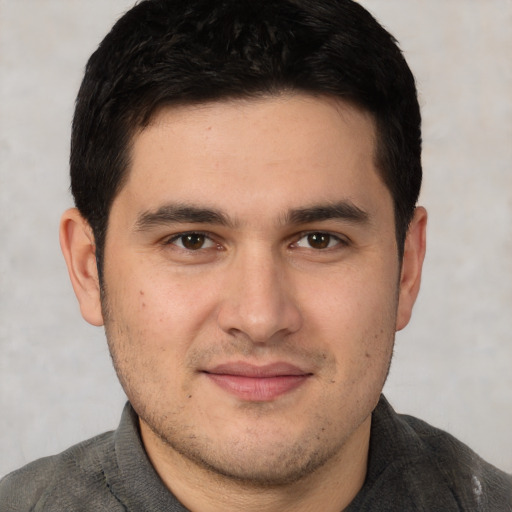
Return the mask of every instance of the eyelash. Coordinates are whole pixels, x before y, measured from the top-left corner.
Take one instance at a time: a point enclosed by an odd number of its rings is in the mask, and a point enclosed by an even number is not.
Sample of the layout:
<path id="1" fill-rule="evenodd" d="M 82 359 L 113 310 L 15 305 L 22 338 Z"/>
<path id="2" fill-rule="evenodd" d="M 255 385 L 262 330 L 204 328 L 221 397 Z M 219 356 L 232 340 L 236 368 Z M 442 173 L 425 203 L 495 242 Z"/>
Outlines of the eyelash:
<path id="1" fill-rule="evenodd" d="M 190 231 L 177 234 L 165 240 L 163 245 L 174 245 L 180 249 L 191 253 L 209 249 L 220 249 L 222 246 L 214 240 L 214 239 L 210 233 L 199 231 Z M 319 235 L 328 238 L 327 247 L 315 248 L 310 246 L 305 248 L 315 251 L 321 252 L 331 250 L 335 250 L 338 246 L 345 247 L 349 245 L 349 240 L 326 231 L 307 231 L 299 234 L 298 238 L 294 242 L 290 244 L 290 247 L 302 247 L 298 244 L 302 239 Z M 187 248 L 183 244 L 183 239 L 188 236 L 195 236 L 204 237 L 204 240 L 208 240 L 212 244 L 208 247 L 201 246 L 196 249 Z M 175 242 L 182 240 L 180 246 Z M 329 245 L 334 241 L 335 242 L 334 246 Z M 308 242 L 310 245 L 311 241 Z"/>

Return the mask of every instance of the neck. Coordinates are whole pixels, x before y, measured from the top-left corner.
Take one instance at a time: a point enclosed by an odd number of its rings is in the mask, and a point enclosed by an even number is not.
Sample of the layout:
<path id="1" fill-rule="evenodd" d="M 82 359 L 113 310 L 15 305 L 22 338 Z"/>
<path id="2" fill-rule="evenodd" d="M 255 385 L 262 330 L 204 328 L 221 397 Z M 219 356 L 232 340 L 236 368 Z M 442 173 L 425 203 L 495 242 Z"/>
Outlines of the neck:
<path id="1" fill-rule="evenodd" d="M 253 485 L 249 482 L 241 482 L 209 470 L 182 456 L 162 441 L 141 421 L 141 431 L 143 443 L 153 466 L 166 486 L 185 507 L 194 512 L 233 512 L 243 510 L 247 512 L 308 512 L 320 510 L 324 512 L 340 512 L 348 506 L 362 487 L 366 474 L 369 445 L 371 415 L 365 421 L 329 461 L 313 472 L 297 481 L 285 485 L 273 486 Z"/>

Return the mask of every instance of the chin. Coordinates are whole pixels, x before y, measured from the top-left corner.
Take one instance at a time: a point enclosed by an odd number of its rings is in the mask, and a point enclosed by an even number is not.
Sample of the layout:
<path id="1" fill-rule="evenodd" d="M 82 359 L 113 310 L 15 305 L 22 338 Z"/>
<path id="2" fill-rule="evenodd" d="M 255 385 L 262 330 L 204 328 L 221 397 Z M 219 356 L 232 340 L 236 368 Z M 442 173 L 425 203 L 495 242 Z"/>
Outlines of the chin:
<path id="1" fill-rule="evenodd" d="M 301 447 L 289 448 L 284 451 L 262 454 L 261 447 L 256 454 L 245 450 L 234 451 L 224 456 L 210 453 L 206 455 L 196 454 L 183 454 L 204 469 L 218 476 L 237 482 L 246 486 L 267 488 L 287 486 L 299 482 L 313 473 L 319 468 L 326 464 L 331 457 L 328 453 L 306 452 Z"/>

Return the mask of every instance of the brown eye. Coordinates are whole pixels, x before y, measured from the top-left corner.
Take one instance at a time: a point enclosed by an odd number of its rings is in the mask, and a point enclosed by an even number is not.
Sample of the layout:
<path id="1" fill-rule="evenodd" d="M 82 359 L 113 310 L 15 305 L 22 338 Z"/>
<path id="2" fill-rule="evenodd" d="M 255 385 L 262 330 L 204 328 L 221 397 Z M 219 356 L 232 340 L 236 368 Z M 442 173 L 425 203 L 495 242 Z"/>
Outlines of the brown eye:
<path id="1" fill-rule="evenodd" d="M 324 233 L 312 233 L 307 236 L 307 241 L 310 247 L 317 249 L 324 249 L 330 246 L 331 239 L 331 235 Z"/>
<path id="2" fill-rule="evenodd" d="M 339 245 L 346 245 L 346 242 L 342 239 L 332 234 L 324 232 L 311 232 L 303 235 L 294 245 L 298 247 L 310 249 L 321 250 L 333 248 Z"/>
<path id="3" fill-rule="evenodd" d="M 190 234 L 184 235 L 181 237 L 183 247 L 190 250 L 197 250 L 202 248 L 204 244 L 205 240 L 205 236 L 201 234 L 197 233 Z"/>
<path id="4" fill-rule="evenodd" d="M 178 235 L 168 242 L 188 251 L 198 251 L 198 250 L 211 248 L 215 246 L 215 243 L 206 235 L 202 233 L 191 232 Z"/>

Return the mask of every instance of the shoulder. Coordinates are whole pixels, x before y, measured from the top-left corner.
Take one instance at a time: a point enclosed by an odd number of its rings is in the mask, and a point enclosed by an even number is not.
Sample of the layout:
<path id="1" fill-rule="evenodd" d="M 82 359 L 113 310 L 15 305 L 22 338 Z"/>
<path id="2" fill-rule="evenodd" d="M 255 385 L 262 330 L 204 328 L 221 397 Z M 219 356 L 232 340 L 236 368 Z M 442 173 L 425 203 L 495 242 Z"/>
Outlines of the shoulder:
<path id="1" fill-rule="evenodd" d="M 92 502 L 96 502 L 97 506 L 103 506 L 113 499 L 106 485 L 105 470 L 109 457 L 114 457 L 114 432 L 108 432 L 76 445 L 57 455 L 40 459 L 29 464 L 9 474 L 0 481 L 0 502 L 2 506 L 2 512 L 18 512 L 30 510 L 36 511 L 71 510 L 82 510 L 85 502 L 91 510 Z"/>
<path id="2" fill-rule="evenodd" d="M 504 511 L 512 512 L 512 476 L 505 473 L 485 461 L 466 445 L 451 435 L 416 418 L 395 413 L 383 397 L 374 414 L 372 430 L 374 437 L 374 463 L 378 471 L 378 475 L 374 472 L 375 483 L 385 481 L 402 490 L 409 498 L 413 496 L 427 509 L 439 503 L 452 504 L 446 510 Z"/>
<path id="3" fill-rule="evenodd" d="M 459 497 L 461 502 L 474 502 L 480 506 L 484 504 L 488 507 L 483 510 L 512 510 L 512 477 L 484 460 L 466 445 L 448 433 L 431 426 L 425 422 L 409 416 L 399 416 L 402 422 L 408 425 L 415 434 L 417 439 L 421 441 L 423 450 L 430 464 L 436 469 L 455 495 Z"/>

